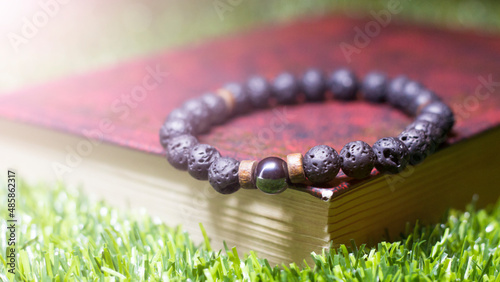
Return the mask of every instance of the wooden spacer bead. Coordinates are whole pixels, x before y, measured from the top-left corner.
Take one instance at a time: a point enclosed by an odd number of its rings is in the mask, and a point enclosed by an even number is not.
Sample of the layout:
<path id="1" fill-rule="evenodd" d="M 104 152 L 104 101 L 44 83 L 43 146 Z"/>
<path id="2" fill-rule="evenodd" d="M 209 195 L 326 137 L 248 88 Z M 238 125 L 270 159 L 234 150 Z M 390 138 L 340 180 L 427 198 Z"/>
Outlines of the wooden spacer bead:
<path id="1" fill-rule="evenodd" d="M 239 179 L 240 187 L 244 189 L 256 189 L 254 182 L 255 171 L 257 166 L 257 161 L 251 160 L 244 160 L 240 162 L 239 169 Z"/>
<path id="2" fill-rule="evenodd" d="M 435 101 L 430 100 L 428 101 L 427 102 L 422 104 L 417 108 L 415 116 L 418 116 L 421 112 L 421 110 L 431 103 Z"/>
<path id="3" fill-rule="evenodd" d="M 233 112 L 235 105 L 236 102 L 233 94 L 228 90 L 224 88 L 219 88 L 221 89 L 216 90 L 216 94 L 222 98 L 225 102 L 227 107 L 230 114 L 233 113 Z"/>
<path id="4" fill-rule="evenodd" d="M 303 166 L 303 157 L 301 153 L 293 153 L 295 154 L 291 154 L 287 155 L 287 167 L 290 180 L 293 183 L 299 184 L 300 183 L 302 184 L 307 183 L 307 178 L 306 178 Z"/>

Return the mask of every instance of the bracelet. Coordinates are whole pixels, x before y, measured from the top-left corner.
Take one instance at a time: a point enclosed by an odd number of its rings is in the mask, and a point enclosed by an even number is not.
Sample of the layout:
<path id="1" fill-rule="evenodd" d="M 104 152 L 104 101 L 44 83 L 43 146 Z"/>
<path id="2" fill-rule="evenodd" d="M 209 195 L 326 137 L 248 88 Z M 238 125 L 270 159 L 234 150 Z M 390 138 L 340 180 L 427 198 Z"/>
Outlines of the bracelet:
<path id="1" fill-rule="evenodd" d="M 382 173 L 396 174 L 402 171 L 408 164 L 414 165 L 418 164 L 435 151 L 438 145 L 442 143 L 453 126 L 455 121 L 452 110 L 434 93 L 418 82 L 409 79 L 403 75 L 390 79 L 383 73 L 375 71 L 368 73 L 360 83 L 351 70 L 343 68 L 332 72 L 327 78 L 320 70 L 310 69 L 299 79 L 290 73 L 282 73 L 270 83 L 261 76 L 252 77 L 244 84 L 230 83 L 218 90 L 187 101 L 179 108 L 172 110 L 160 130 L 160 141 L 165 150 L 168 162 L 177 169 L 188 171 L 190 175 L 199 180 L 208 180 L 214 189 L 223 194 L 233 193 L 240 189 L 258 189 L 269 194 L 276 194 L 296 185 L 323 186 L 334 180 L 341 169 L 346 176 L 357 179 L 362 179 L 371 175 L 373 168 Z M 353 141 L 345 145 L 339 153 L 328 145 L 319 145 L 312 148 L 304 155 L 297 153 L 289 154 L 285 160 L 275 157 L 268 157 L 259 161 L 251 160 L 240 161 L 229 157 L 224 157 L 212 146 L 198 143 L 195 135 L 208 132 L 211 126 L 220 124 L 231 117 L 247 113 L 254 108 L 265 108 L 277 104 L 296 104 L 301 97 L 310 102 L 324 101 L 328 92 L 337 100 L 354 100 L 358 98 L 373 103 L 381 103 L 386 102 L 407 114 L 416 118 L 398 137 L 385 137 L 380 139 L 371 147 L 363 141 Z"/>

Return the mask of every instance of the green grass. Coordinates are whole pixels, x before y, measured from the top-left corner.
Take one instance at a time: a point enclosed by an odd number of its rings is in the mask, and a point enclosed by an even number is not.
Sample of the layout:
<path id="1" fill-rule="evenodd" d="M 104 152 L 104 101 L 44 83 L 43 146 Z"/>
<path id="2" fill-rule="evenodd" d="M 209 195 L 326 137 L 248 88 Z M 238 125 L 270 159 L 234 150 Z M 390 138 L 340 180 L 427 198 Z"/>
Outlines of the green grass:
<path id="1" fill-rule="evenodd" d="M 231 280 L 272 281 L 306 280 L 381 281 L 399 280 L 414 281 L 447 280 L 500 281 L 500 251 L 499 247 L 500 229 L 500 202 L 488 209 L 477 211 L 471 203 L 466 212 L 451 210 L 441 225 L 414 228 L 403 240 L 392 243 L 382 242 L 373 248 L 352 245 L 326 250 L 321 254 L 312 254 L 314 265 L 303 262 L 271 267 L 267 261 L 251 252 L 241 257 L 235 249 L 213 250 L 203 229 L 205 241 L 202 245 L 195 245 L 181 227 L 171 228 L 144 213 L 116 210 L 102 202 L 94 203 L 81 193 L 68 191 L 63 187 L 50 188 L 43 185 L 31 186 L 21 183 L 17 198 L 17 215 L 21 222 L 17 230 L 17 266 L 15 273 L 15 281 L 83 281 L 94 280 L 107 281 L 130 280 L 189 280 L 227 281 Z M 8 273 L 6 263 L 7 236 L 5 220 L 9 214 L 3 205 L 0 214 L 2 218 L 0 237 L 0 280 L 14 280 L 13 275 Z M 0 195 L 2 203 L 7 197 L 4 186 Z"/>

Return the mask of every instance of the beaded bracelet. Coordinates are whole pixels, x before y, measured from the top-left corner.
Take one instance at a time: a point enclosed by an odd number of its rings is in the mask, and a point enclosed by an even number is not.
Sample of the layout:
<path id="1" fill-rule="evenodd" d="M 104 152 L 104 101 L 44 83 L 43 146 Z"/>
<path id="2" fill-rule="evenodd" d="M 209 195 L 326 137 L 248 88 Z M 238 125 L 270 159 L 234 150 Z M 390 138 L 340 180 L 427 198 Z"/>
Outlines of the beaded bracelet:
<path id="1" fill-rule="evenodd" d="M 391 80 L 384 74 L 376 71 L 368 73 L 360 84 L 353 72 L 344 68 L 332 72 L 327 78 L 320 70 L 310 69 L 299 79 L 289 73 L 283 73 L 269 83 L 263 78 L 258 76 L 250 78 L 245 84 L 230 83 L 213 93 L 208 93 L 199 98 L 191 99 L 170 113 L 160 130 L 160 142 L 165 149 L 168 162 L 177 169 L 188 170 L 189 174 L 199 180 L 208 180 L 214 189 L 223 194 L 235 193 L 239 188 L 250 189 L 257 188 L 266 193 L 275 194 L 295 185 L 308 185 L 321 186 L 335 179 L 340 170 L 349 177 L 360 179 L 368 177 L 374 167 L 381 173 L 399 174 L 408 164 L 415 166 L 435 151 L 438 145 L 443 142 L 454 123 L 454 115 L 450 108 L 434 93 L 419 83 L 401 75 Z M 372 103 L 386 102 L 410 116 L 416 116 L 416 120 L 396 137 L 385 137 L 380 139 L 371 147 L 363 141 L 350 142 L 343 147 L 339 154 L 332 148 L 326 145 L 319 145 L 312 148 L 303 156 L 299 153 L 288 154 L 286 162 L 278 157 L 267 157 L 260 161 L 248 160 L 239 161 L 233 158 L 224 157 L 212 146 L 199 143 L 194 135 L 207 132 L 211 126 L 220 124 L 230 117 L 247 113 L 253 108 L 267 108 L 271 103 L 288 104 L 297 103 L 299 95 L 304 95 L 307 101 L 316 102 L 325 100 L 328 89 L 335 99 L 344 100 L 353 100 L 358 97 Z"/>

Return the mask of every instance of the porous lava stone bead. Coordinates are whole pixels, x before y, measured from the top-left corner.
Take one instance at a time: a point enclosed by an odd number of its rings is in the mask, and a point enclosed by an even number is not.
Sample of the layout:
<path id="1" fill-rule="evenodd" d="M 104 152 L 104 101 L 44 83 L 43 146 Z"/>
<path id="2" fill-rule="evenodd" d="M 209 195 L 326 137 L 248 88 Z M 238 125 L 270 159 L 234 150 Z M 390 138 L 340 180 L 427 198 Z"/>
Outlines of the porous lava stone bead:
<path id="1" fill-rule="evenodd" d="M 312 148 L 305 154 L 303 164 L 304 162 L 304 171 L 307 178 L 313 183 L 318 184 L 326 183 L 334 179 L 338 173 L 340 169 L 341 164 L 341 160 L 337 152 L 332 148 L 326 145 L 319 145 Z"/>
<path id="2" fill-rule="evenodd" d="M 213 125 L 221 124 L 228 118 L 229 112 L 226 104 L 223 98 L 218 95 L 211 93 L 206 93 L 200 98 L 205 104 L 208 107 L 210 123 Z"/>
<path id="3" fill-rule="evenodd" d="M 386 98 L 387 85 L 388 79 L 385 74 L 380 72 L 375 71 L 367 74 L 364 79 L 361 86 L 362 90 L 362 96 L 366 101 L 377 103 L 384 102 Z"/>
<path id="4" fill-rule="evenodd" d="M 271 87 L 267 80 L 264 78 L 259 76 L 255 76 L 250 78 L 247 82 L 246 86 L 246 90 L 253 105 L 258 108 L 264 108 L 269 106 L 269 100 L 271 96 L 272 92 Z"/>
<path id="5" fill-rule="evenodd" d="M 342 170 L 347 176 L 359 179 L 369 176 L 374 166 L 376 158 L 375 154 L 370 146 L 366 143 L 362 141 L 353 141 L 345 145 L 340 152 L 341 166 Z"/>
<path id="6" fill-rule="evenodd" d="M 164 148 L 166 148 L 169 140 L 170 139 L 176 136 L 189 134 L 189 135 L 194 131 L 190 123 L 183 119 L 167 119 L 159 131 L 160 142 Z"/>
<path id="7" fill-rule="evenodd" d="M 210 118 L 209 120 L 210 113 L 208 108 L 206 104 L 200 99 L 190 99 L 183 104 L 182 109 L 188 111 L 191 115 L 190 121 L 195 133 L 199 134 L 200 133 L 204 133 L 208 131 L 210 127 Z"/>
<path id="8" fill-rule="evenodd" d="M 401 99 L 399 102 L 399 106 L 405 113 L 410 114 L 411 114 L 411 110 L 410 105 L 424 88 L 423 87 L 420 83 L 412 80 L 409 80 L 404 86 L 402 90 L 402 94 L 400 98 Z"/>
<path id="9" fill-rule="evenodd" d="M 411 130 L 406 130 L 399 134 L 398 138 L 405 144 L 408 149 L 409 155 L 409 162 L 412 166 L 420 163 L 429 155 L 430 151 L 431 141 L 422 130 L 410 129 Z"/>
<path id="10" fill-rule="evenodd" d="M 190 135 L 180 135 L 170 139 L 167 146 L 166 151 L 166 157 L 169 163 L 174 167 L 180 170 L 187 170 L 188 164 L 188 158 L 191 150 L 198 142 L 194 136 Z"/>
<path id="11" fill-rule="evenodd" d="M 419 110 L 420 109 L 427 104 L 434 101 L 438 101 L 440 100 L 438 96 L 433 92 L 425 88 L 423 88 L 418 94 L 410 103 L 408 107 L 408 113 L 414 116 L 416 115 Z"/>
<path id="12" fill-rule="evenodd" d="M 359 87 L 359 83 L 357 78 L 355 74 L 351 70 L 347 69 L 340 69 L 335 71 L 329 76 L 328 81 L 328 86 L 330 90 L 333 94 L 333 97 L 340 100 L 354 100 Z"/>
<path id="13" fill-rule="evenodd" d="M 452 128 L 455 122 L 454 115 L 450 107 L 448 106 L 444 103 L 440 101 L 430 103 L 421 110 L 421 113 L 431 113 L 438 114 L 444 121 L 443 127 L 441 129 L 447 132 Z"/>
<path id="14" fill-rule="evenodd" d="M 275 194 L 283 192 L 287 188 L 289 183 L 287 165 L 285 161 L 279 158 L 275 157 L 269 157 L 260 161 L 257 166 L 255 172 L 255 184 L 258 189 L 266 193 L 271 194 Z"/>
<path id="15" fill-rule="evenodd" d="M 375 165 L 378 171 L 382 173 L 385 172 L 389 173 L 394 174 L 401 172 L 407 165 L 409 160 L 409 154 L 408 149 L 404 143 L 398 139 L 393 137 L 386 137 L 380 139 L 374 144 L 372 148 L 376 156 Z"/>
<path id="16" fill-rule="evenodd" d="M 235 159 L 228 157 L 220 157 L 213 162 L 210 166 L 208 172 L 208 176 L 209 182 L 214 189 L 218 192 L 222 194 L 230 194 L 235 192 L 240 189 L 239 179 L 238 174 L 239 166 L 239 162 Z"/>
<path id="17" fill-rule="evenodd" d="M 419 114 L 416 118 L 416 121 L 426 121 L 434 125 L 439 128 L 445 128 L 447 125 L 447 121 L 440 116 L 440 115 L 434 113 L 426 112 L 428 113 L 423 113 Z"/>
<path id="18" fill-rule="evenodd" d="M 169 115 L 168 115 L 166 120 L 170 120 L 181 119 L 186 121 L 192 125 L 191 122 L 192 116 L 190 112 L 182 108 L 177 108 L 173 110 L 172 110 Z"/>
<path id="19" fill-rule="evenodd" d="M 193 147 L 189 155 L 188 162 L 188 171 L 190 175 L 196 179 L 201 180 L 208 180 L 208 170 L 210 166 L 216 159 L 221 157 L 220 153 L 213 147 L 209 145 L 205 144 L 198 144 Z"/>
<path id="20" fill-rule="evenodd" d="M 293 74 L 286 72 L 277 76 L 272 83 L 273 95 L 280 104 L 293 104 L 297 102 L 297 97 L 300 91 L 300 86 L 297 80 Z"/>
<path id="21" fill-rule="evenodd" d="M 387 93 L 386 100 L 393 106 L 397 108 L 401 108 L 400 101 L 401 103 L 401 97 L 403 94 L 403 90 L 404 86 L 409 80 L 405 75 L 401 75 L 396 77 L 389 82 L 387 86 Z"/>
<path id="22" fill-rule="evenodd" d="M 431 143 L 430 152 L 433 153 L 436 149 L 444 140 L 446 136 L 445 132 L 436 125 L 427 121 L 423 120 L 417 120 L 407 126 L 405 130 L 407 130 L 414 129 L 423 131 L 426 135 L 432 142 Z"/>
<path id="23" fill-rule="evenodd" d="M 304 94 L 307 100 L 316 102 L 318 101 L 322 101 L 325 99 L 326 83 L 325 77 L 322 71 L 315 69 L 308 69 L 304 74 L 301 81 L 301 87 Z"/>
<path id="24" fill-rule="evenodd" d="M 225 89 L 232 93 L 233 96 L 235 100 L 235 107 L 233 112 L 238 115 L 248 113 L 252 108 L 252 104 L 250 100 L 250 98 L 245 88 L 241 84 L 237 83 L 229 83 L 224 86 Z"/>

